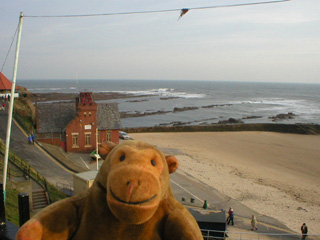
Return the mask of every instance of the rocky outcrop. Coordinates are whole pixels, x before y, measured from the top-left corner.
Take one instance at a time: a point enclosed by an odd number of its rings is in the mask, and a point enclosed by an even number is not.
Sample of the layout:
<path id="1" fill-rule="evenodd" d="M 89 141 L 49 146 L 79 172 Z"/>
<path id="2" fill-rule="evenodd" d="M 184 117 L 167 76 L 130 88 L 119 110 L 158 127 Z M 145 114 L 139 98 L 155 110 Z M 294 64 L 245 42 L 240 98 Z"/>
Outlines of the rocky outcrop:
<path id="1" fill-rule="evenodd" d="M 179 99 L 179 97 L 161 97 L 160 100 L 168 100 L 175 99 Z"/>
<path id="2" fill-rule="evenodd" d="M 217 105 L 216 104 L 212 105 L 202 106 L 202 108 L 210 108 L 219 107 L 230 106 L 233 104 L 223 104 Z"/>
<path id="3" fill-rule="evenodd" d="M 243 119 L 255 119 L 262 118 L 262 116 L 247 116 L 245 117 L 241 118 Z"/>
<path id="4" fill-rule="evenodd" d="M 133 102 L 131 103 L 137 102 L 141 102 L 150 101 L 147 99 L 140 99 L 138 100 L 128 100 L 125 102 Z"/>
<path id="5" fill-rule="evenodd" d="M 227 120 L 222 120 L 217 123 L 219 124 L 241 124 L 245 123 L 243 121 L 239 119 L 230 118 Z"/>
<path id="6" fill-rule="evenodd" d="M 296 115 L 291 112 L 286 113 L 288 114 L 279 114 L 275 116 L 270 117 L 268 118 L 273 120 L 271 121 L 279 121 L 283 120 L 294 119 L 294 118 Z"/>
<path id="7" fill-rule="evenodd" d="M 120 112 L 120 118 L 130 118 L 135 117 L 148 116 L 152 115 L 165 114 L 170 112 L 172 111 L 167 111 L 157 110 L 159 111 L 149 112 L 137 112 L 139 111 L 133 112 Z"/>
<path id="8" fill-rule="evenodd" d="M 187 111 L 200 109 L 197 107 L 184 107 L 180 108 L 176 107 L 173 109 L 173 112 L 178 112 Z"/>

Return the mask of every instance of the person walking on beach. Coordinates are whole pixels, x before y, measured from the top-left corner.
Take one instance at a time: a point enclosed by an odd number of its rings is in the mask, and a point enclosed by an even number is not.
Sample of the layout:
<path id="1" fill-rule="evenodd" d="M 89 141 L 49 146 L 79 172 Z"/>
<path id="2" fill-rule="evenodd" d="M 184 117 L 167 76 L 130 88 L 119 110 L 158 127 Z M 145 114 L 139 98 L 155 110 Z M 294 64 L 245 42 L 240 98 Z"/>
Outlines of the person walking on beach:
<path id="1" fill-rule="evenodd" d="M 255 215 L 252 215 L 251 223 L 252 229 L 251 230 L 253 231 L 258 229 L 257 226 L 258 223 L 256 218 Z"/>
<path id="2" fill-rule="evenodd" d="M 301 231 L 302 235 L 301 239 L 304 240 L 307 236 L 308 230 L 308 226 L 307 228 L 306 223 L 303 223 L 301 227 Z"/>
<path id="3" fill-rule="evenodd" d="M 232 226 L 233 224 L 234 226 L 234 213 L 232 207 L 230 207 L 228 213 L 227 224 L 229 225 L 231 221 Z"/>
<path id="4" fill-rule="evenodd" d="M 5 110 L 5 102 L 3 102 L 2 105 L 2 110 Z"/>

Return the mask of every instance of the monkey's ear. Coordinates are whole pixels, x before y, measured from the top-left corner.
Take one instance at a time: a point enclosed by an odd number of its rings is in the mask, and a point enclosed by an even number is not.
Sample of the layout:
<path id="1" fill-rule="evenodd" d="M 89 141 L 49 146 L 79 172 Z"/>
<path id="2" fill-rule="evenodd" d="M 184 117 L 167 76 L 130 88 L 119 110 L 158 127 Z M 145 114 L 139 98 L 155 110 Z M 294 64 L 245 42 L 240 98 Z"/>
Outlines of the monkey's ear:
<path id="1" fill-rule="evenodd" d="M 169 170 L 169 172 L 170 174 L 176 171 L 178 167 L 179 163 L 177 158 L 171 155 L 167 155 L 169 156 L 165 156 Z"/>
<path id="2" fill-rule="evenodd" d="M 105 160 L 106 157 L 110 152 L 117 144 L 107 141 L 109 142 L 100 143 L 98 148 L 98 152 L 101 158 L 101 159 Z"/>

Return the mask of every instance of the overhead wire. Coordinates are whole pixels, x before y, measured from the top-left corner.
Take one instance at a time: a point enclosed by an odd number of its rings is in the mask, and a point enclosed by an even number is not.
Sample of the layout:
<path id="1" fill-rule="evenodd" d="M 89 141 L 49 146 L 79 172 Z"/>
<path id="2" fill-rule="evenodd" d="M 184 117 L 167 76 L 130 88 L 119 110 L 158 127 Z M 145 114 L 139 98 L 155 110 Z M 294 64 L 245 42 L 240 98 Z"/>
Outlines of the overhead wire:
<path id="1" fill-rule="evenodd" d="M 18 26 L 20 25 L 18 25 L 15 32 L 13 37 L 12 40 L 12 41 L 9 48 L 6 56 L 4 61 L 0 72 L 2 72 L 8 57 L 10 52 L 16 36 L 18 30 Z"/>
<path id="2" fill-rule="evenodd" d="M 269 4 L 287 2 L 292 0 L 275 0 L 273 1 L 256 2 L 252 3 L 232 4 L 226 5 L 210 6 L 200 7 L 196 7 L 177 9 L 158 10 L 142 11 L 128 12 L 108 13 L 94 14 L 72 15 L 38 15 L 40 16 L 33 15 L 27 16 L 29 15 L 24 15 L 24 17 L 29 18 L 62 18 L 83 17 L 92 17 L 107 16 L 120 15 L 141 14 L 159 13 L 180 11 L 181 13 L 180 18 L 186 13 L 190 10 L 202 10 L 207 9 L 220 8 L 237 7 L 254 5 Z M 17 28 L 5 59 L 1 69 L 1 73 L 3 69 L 12 47 L 15 37 L 17 33 L 18 27 Z"/>
<path id="3" fill-rule="evenodd" d="M 29 15 L 31 16 L 26 15 L 23 17 L 34 18 L 62 18 L 83 17 L 95 17 L 104 16 L 121 15 L 140 14 L 161 13 L 168 12 L 181 11 L 182 9 L 169 9 L 165 10 L 158 10 L 142 11 L 128 12 L 108 13 L 93 14 L 67 15 L 41 15 L 43 16 Z M 182 8 L 184 9 L 193 10 L 200 10 L 218 8 L 237 7 L 253 5 L 268 4 L 285 2 L 292 1 L 290 0 L 276 0 L 274 1 L 270 1 L 258 2 L 250 3 L 234 4 L 226 5 L 212 6 L 200 7 Z"/>

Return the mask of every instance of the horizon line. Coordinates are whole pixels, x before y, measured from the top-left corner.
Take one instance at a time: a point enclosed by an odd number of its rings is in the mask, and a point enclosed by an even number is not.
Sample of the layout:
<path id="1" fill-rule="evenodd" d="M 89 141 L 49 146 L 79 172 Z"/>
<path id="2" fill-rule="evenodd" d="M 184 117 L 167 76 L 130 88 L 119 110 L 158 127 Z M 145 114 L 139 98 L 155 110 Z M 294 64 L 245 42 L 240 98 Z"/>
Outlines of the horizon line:
<path id="1" fill-rule="evenodd" d="M 320 84 L 320 82 L 296 82 L 276 81 L 251 81 L 247 80 L 247 81 L 242 80 L 236 81 L 238 80 L 207 80 L 199 79 L 201 80 L 189 79 L 143 79 L 129 78 L 131 79 L 125 78 L 121 79 L 109 78 L 94 78 L 90 79 L 62 78 L 46 78 L 48 79 L 40 78 L 34 79 L 28 78 L 24 78 L 26 79 L 17 79 L 17 81 L 65 81 L 95 81 L 176 81 L 203 82 L 218 82 L 249 83 L 271 83 L 282 84 L 280 83 L 289 84 Z"/>

